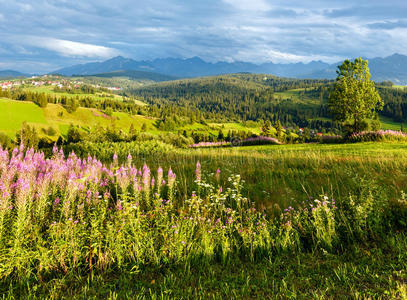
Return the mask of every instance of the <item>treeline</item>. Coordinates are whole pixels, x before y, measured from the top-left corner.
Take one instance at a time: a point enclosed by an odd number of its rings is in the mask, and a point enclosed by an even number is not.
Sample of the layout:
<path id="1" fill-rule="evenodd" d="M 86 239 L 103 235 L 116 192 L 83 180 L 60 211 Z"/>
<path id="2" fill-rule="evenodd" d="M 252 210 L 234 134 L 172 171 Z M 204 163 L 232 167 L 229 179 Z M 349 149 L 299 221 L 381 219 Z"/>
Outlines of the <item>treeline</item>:
<path id="1" fill-rule="evenodd" d="M 385 86 L 378 86 L 378 91 L 380 95 L 384 101 L 384 106 L 381 115 L 391 118 L 396 122 L 403 122 L 407 121 L 407 89 L 389 88 Z"/>
<path id="2" fill-rule="evenodd" d="M 54 87 L 54 92 L 64 93 L 75 94 L 95 94 L 98 92 L 107 92 L 108 90 L 104 88 L 97 88 L 93 86 L 84 84 L 86 85 L 81 85 L 78 87 L 77 88 L 72 85 L 59 87 L 57 86 Z"/>
<path id="3" fill-rule="evenodd" d="M 274 122 L 278 120 L 286 127 L 307 127 L 320 130 L 324 128 L 328 130 L 339 130 L 341 125 L 333 121 L 328 106 L 328 100 L 333 81 L 327 80 L 303 80 L 279 78 L 267 75 L 245 74 L 235 74 L 222 76 L 165 82 L 129 90 L 128 94 L 135 96 L 156 107 L 162 112 L 160 116 L 167 115 L 188 116 L 195 115 L 195 118 L 211 121 L 224 122 L 228 121 L 267 120 Z M 396 122 L 407 121 L 407 90 L 392 88 L 392 82 L 377 83 L 377 87 L 385 104 L 381 115 L 392 118 Z M 275 94 L 298 88 L 299 100 Z"/>
<path id="4" fill-rule="evenodd" d="M 284 126 L 294 126 L 318 128 L 322 126 L 329 128 L 337 128 L 336 122 L 328 121 L 323 123 L 310 121 L 315 118 L 330 118 L 327 103 L 329 92 L 328 80 L 297 80 L 278 78 L 268 78 L 263 75 L 239 74 L 234 75 L 175 81 L 157 84 L 131 90 L 132 95 L 142 99 L 146 102 L 159 108 L 167 114 L 170 110 L 172 114 L 189 116 L 199 111 L 199 117 L 212 121 L 224 121 L 270 120 L 275 123 L 279 119 Z M 303 97 L 320 99 L 319 103 L 294 102 L 275 95 L 276 91 L 283 91 L 297 88 L 304 88 Z"/>
<path id="5" fill-rule="evenodd" d="M 73 96 L 71 97 L 63 95 L 58 96 L 51 94 L 34 92 L 23 90 L 0 90 L 0 97 L 4 97 L 20 101 L 30 101 L 35 103 L 41 107 L 46 107 L 48 103 L 63 105 L 69 113 L 75 112 L 79 107 L 94 108 L 105 111 L 118 111 L 132 114 L 149 115 L 158 117 L 161 113 L 157 107 L 144 107 L 137 104 L 132 99 L 126 100 L 119 100 L 108 98 L 102 100 L 94 98 L 90 96 Z"/>

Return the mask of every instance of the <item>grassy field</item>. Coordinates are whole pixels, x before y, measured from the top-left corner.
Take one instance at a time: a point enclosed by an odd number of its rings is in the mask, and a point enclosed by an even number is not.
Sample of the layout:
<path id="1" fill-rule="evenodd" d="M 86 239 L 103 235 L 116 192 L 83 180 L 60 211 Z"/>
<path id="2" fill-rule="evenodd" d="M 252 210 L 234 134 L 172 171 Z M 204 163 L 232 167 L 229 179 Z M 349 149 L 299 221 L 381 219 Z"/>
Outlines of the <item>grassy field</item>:
<path id="1" fill-rule="evenodd" d="M 407 162 L 405 158 L 407 143 L 360 143 L 356 144 L 324 145 L 318 144 L 244 147 L 213 149 L 179 150 L 163 155 L 133 157 L 133 161 L 139 169 L 145 162 L 152 168 L 151 176 L 160 176 L 154 170 L 161 165 L 166 171 L 171 166 L 176 175 L 178 193 L 172 198 L 177 205 L 161 207 L 158 201 L 142 215 L 130 213 L 132 196 L 123 193 L 123 208 L 110 208 L 103 214 L 104 202 L 90 202 L 89 212 L 83 215 L 72 206 L 73 218 L 79 218 L 78 227 L 56 210 L 52 200 L 47 202 L 49 220 L 38 217 L 31 222 L 24 221 L 27 227 L 26 243 L 8 242 L 0 237 L 1 266 L 0 271 L 7 275 L 0 285 L 0 292 L 10 298 L 51 298 L 112 299 L 139 298 L 182 299 L 211 298 L 334 299 L 365 298 L 402 299 L 407 298 L 407 239 L 404 219 L 407 214 L 407 206 L 401 192 L 407 189 Z M 236 210 L 234 227 L 208 227 L 208 222 L 197 221 L 204 216 L 211 220 L 227 218 L 230 209 L 223 208 L 215 218 L 206 202 L 223 199 L 217 190 L 210 191 L 207 184 L 223 186 L 227 201 L 245 201 L 245 196 L 255 202 L 256 207 L 267 214 L 267 231 L 263 232 L 258 228 L 260 220 L 231 204 L 226 204 Z M 82 171 L 86 178 L 78 181 L 50 186 L 48 190 L 55 197 L 77 190 L 71 184 L 94 189 L 102 189 L 94 185 L 90 171 L 101 167 L 90 161 L 89 172 L 85 162 Z M 331 206 L 319 206 L 321 215 L 313 214 L 314 210 L 304 210 L 310 203 L 316 205 L 313 199 L 322 199 L 336 199 L 337 209 Z M 242 195 L 233 190 L 234 182 L 227 179 L 233 174 L 240 174 L 244 181 Z M 293 226 L 285 221 L 284 208 L 294 206 Z M 201 188 L 195 183 L 197 160 L 201 161 Z M 333 213 L 334 229 L 326 225 L 326 211 Z M 255 229 L 259 240 L 241 234 Z M 87 192 L 82 192 L 75 201 L 89 201 Z M 116 194 L 124 183 L 117 178 Z M 124 226 L 123 217 L 128 225 L 126 229 L 115 230 Z M 221 171 L 218 181 L 215 174 L 218 167 Z M 5 217 L 6 219 L 17 218 L 18 214 Z M 332 236 L 334 245 L 326 244 Z M 34 201 L 33 210 L 36 214 L 38 210 Z M 213 247 L 210 241 L 220 243 Z"/>
<path id="2" fill-rule="evenodd" d="M 401 191 L 407 190 L 407 175 L 404 171 L 407 165 L 404 159 L 407 148 L 407 143 L 360 143 L 356 144 L 338 144 L 334 145 L 312 144 L 279 145 L 183 150 L 163 155 L 140 157 L 134 158 L 140 166 L 145 162 L 154 167 L 170 167 L 184 179 L 179 182 L 179 193 L 186 199 L 192 192 L 190 187 L 193 186 L 195 165 L 199 160 L 206 175 L 209 179 L 219 167 L 222 171 L 221 179 L 225 181 L 230 174 L 240 174 L 245 182 L 245 191 L 250 198 L 257 203 L 258 207 L 272 211 L 275 207 L 283 209 L 291 205 L 296 205 L 307 199 L 308 196 L 317 197 L 322 194 L 328 194 L 333 197 L 342 197 L 359 191 L 370 186 L 381 190 L 384 196 L 393 200 L 400 196 Z"/>
<path id="3" fill-rule="evenodd" d="M 73 113 L 68 113 L 63 106 L 55 104 L 48 104 L 44 109 L 31 102 L 16 101 L 3 98 L 0 103 L 0 108 L 3 107 L 0 111 L 0 131 L 5 133 L 13 138 L 21 126 L 24 121 L 35 127 L 42 136 L 42 130 L 51 127 L 55 129 L 58 135 L 60 134 L 65 135 L 71 123 L 72 124 L 87 128 L 99 125 L 103 127 L 109 127 L 114 126 L 127 132 L 132 124 L 136 130 L 140 130 L 144 123 L 147 127 L 146 131 L 153 134 L 157 134 L 164 133 L 154 126 L 156 119 L 139 115 L 131 115 L 121 112 L 113 112 L 112 116 L 108 116 L 97 109 L 79 108 Z M 252 132 L 258 134 L 260 133 L 260 128 L 247 127 L 240 123 L 211 123 L 207 125 L 203 125 L 199 123 L 178 127 L 174 132 L 185 130 L 195 130 L 210 133 L 217 136 L 219 130 L 223 131 L 226 136 L 229 130 Z"/>
<path id="4" fill-rule="evenodd" d="M 316 97 L 311 97 L 305 93 L 305 89 L 303 88 L 299 88 L 301 89 L 295 89 L 289 90 L 282 92 L 275 92 L 274 94 L 274 98 L 279 100 L 281 99 L 282 101 L 288 99 L 294 103 L 300 103 L 312 106 L 315 105 L 319 105 L 321 101 L 320 100 L 315 98 Z M 309 91 L 313 89 L 307 88 L 308 92 Z"/>
<path id="5" fill-rule="evenodd" d="M 8 135 L 13 138 L 14 138 L 16 132 L 21 129 L 23 122 L 26 122 L 30 124 L 46 125 L 47 123 L 45 118 L 44 113 L 38 106 L 31 102 L 27 102 L 15 101 L 7 99 L 0 99 L 0 130 Z"/>
<path id="6" fill-rule="evenodd" d="M 400 131 L 401 129 L 401 123 L 399 122 L 395 122 L 390 118 L 385 117 L 381 116 L 380 118 L 381 124 L 381 128 L 385 130 L 391 130 Z M 403 123 L 404 128 L 407 128 L 407 123 Z"/>
<path id="7" fill-rule="evenodd" d="M 155 132 L 154 119 L 138 115 L 131 115 L 120 112 L 114 112 L 112 116 L 108 116 L 101 112 L 95 109 L 79 108 L 74 113 L 68 113 L 65 108 L 60 105 L 52 104 L 48 104 L 46 108 L 41 108 L 31 102 L 16 101 L 4 98 L 0 100 L 0 131 L 5 133 L 13 138 L 16 132 L 21 129 L 21 126 L 24 121 L 33 126 L 37 129 L 40 135 L 42 135 L 42 129 L 54 128 L 58 134 L 66 134 L 70 124 L 77 125 L 86 128 L 93 127 L 99 125 L 105 127 L 111 126 L 128 131 L 132 123 L 136 130 L 140 130 L 144 123 L 148 130 Z"/>
<path id="8" fill-rule="evenodd" d="M 58 98 L 62 97 L 63 96 L 67 98 L 73 98 L 77 97 L 82 98 L 88 97 L 91 98 L 95 100 L 99 100 L 112 99 L 121 101 L 124 99 L 123 96 L 118 95 L 109 93 L 101 92 L 93 94 L 85 94 L 87 93 L 79 94 L 74 94 L 63 92 L 55 92 L 54 90 L 54 86 L 43 86 L 39 87 L 28 87 L 24 88 L 24 90 L 38 93 L 44 93 L 49 94 Z M 135 103 L 142 106 L 148 105 L 146 103 L 135 99 Z"/>

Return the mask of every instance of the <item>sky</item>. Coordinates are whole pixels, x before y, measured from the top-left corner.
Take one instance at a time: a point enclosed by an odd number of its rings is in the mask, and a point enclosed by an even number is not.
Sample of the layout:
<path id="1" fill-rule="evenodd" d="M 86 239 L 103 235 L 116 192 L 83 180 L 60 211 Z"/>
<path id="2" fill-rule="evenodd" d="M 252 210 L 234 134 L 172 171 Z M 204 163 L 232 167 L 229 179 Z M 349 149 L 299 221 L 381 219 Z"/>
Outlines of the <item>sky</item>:
<path id="1" fill-rule="evenodd" d="M 137 60 L 149 60 L 168 57 L 183 58 L 198 56 L 209 62 L 224 61 L 245 61 L 259 64 L 266 62 L 282 63 L 307 62 L 318 60 L 333 63 L 345 58 L 360 57 L 384 57 L 396 53 L 407 55 L 407 1 L 403 0 L 352 0 L 193 0 L 53 0 L 0 0 L 0 70 L 9 69 L 33 73 L 49 72 L 74 64 L 105 60 L 119 55 Z"/>

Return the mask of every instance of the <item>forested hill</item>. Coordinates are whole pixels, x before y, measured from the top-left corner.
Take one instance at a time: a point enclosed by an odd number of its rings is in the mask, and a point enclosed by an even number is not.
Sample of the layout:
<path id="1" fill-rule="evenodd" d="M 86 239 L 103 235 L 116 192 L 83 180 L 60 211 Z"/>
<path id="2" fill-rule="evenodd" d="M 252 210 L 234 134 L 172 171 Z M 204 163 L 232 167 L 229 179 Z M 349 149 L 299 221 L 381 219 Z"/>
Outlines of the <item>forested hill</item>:
<path id="1" fill-rule="evenodd" d="M 338 126 L 331 119 L 328 108 L 328 101 L 329 91 L 333 82 L 328 80 L 304 80 L 281 78 L 269 75 L 245 74 L 234 74 L 228 75 L 164 82 L 133 89 L 127 92 L 144 101 L 162 108 L 161 112 L 187 116 L 199 114 L 208 120 L 218 121 L 225 120 L 279 120 L 284 126 L 319 127 L 329 128 Z M 395 121 L 407 120 L 407 90 L 400 88 L 394 88 L 390 86 L 378 85 L 378 89 L 385 103 L 382 115 L 391 118 Z"/>
<path id="2" fill-rule="evenodd" d="M 215 120 L 257 120 L 262 119 L 279 120 L 288 125 L 293 124 L 305 125 L 306 120 L 323 116 L 327 117 L 327 109 L 322 101 L 327 99 L 327 91 L 330 81 L 326 80 L 300 80 L 280 78 L 268 75 L 239 74 L 182 80 L 160 83 L 142 87 L 128 91 L 133 95 L 151 104 L 161 107 L 167 107 L 173 111 L 179 109 L 180 115 L 187 110 L 198 110 L 206 119 Z M 286 91 L 299 90 L 290 96 Z"/>

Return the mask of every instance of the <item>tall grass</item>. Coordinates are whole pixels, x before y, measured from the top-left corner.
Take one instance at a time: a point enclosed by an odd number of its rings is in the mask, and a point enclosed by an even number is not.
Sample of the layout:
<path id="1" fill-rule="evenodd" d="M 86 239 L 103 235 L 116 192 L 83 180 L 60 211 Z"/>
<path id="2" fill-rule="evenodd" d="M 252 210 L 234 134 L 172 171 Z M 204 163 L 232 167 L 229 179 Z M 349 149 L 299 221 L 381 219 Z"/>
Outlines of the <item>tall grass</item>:
<path id="1" fill-rule="evenodd" d="M 310 251 L 322 251 L 328 253 L 336 253 L 348 245 L 381 238 L 394 230 L 405 229 L 405 223 L 401 222 L 407 215 L 407 203 L 402 195 L 396 204 L 379 198 L 381 192 L 373 187 L 363 189 L 356 195 L 349 195 L 336 200 L 324 195 L 315 199 L 311 197 L 294 207 L 290 207 L 271 216 L 255 208 L 254 203 L 243 194 L 244 182 L 240 175 L 229 175 L 224 183 L 220 181 L 222 169 L 205 176 L 200 163 L 195 165 L 194 190 L 185 200 L 176 196 L 175 187 L 182 179 L 169 168 L 165 176 L 162 167 L 155 172 L 146 165 L 140 168 L 133 165 L 131 156 L 120 166 L 115 155 L 110 165 L 105 165 L 95 158 L 80 159 L 73 153 L 67 157 L 55 147 L 52 158 L 46 159 L 43 153 L 21 149 L 13 149 L 12 154 L 4 150 L 0 150 L 0 253 L 0 277 L 12 282 L 18 282 L 39 276 L 50 278 L 60 273 L 69 274 L 73 272 L 83 274 L 94 271 L 119 270 L 130 267 L 138 269 L 142 267 L 181 264 L 188 266 L 207 265 L 213 263 L 227 264 L 234 258 L 253 262 L 282 253 L 298 253 Z"/>

